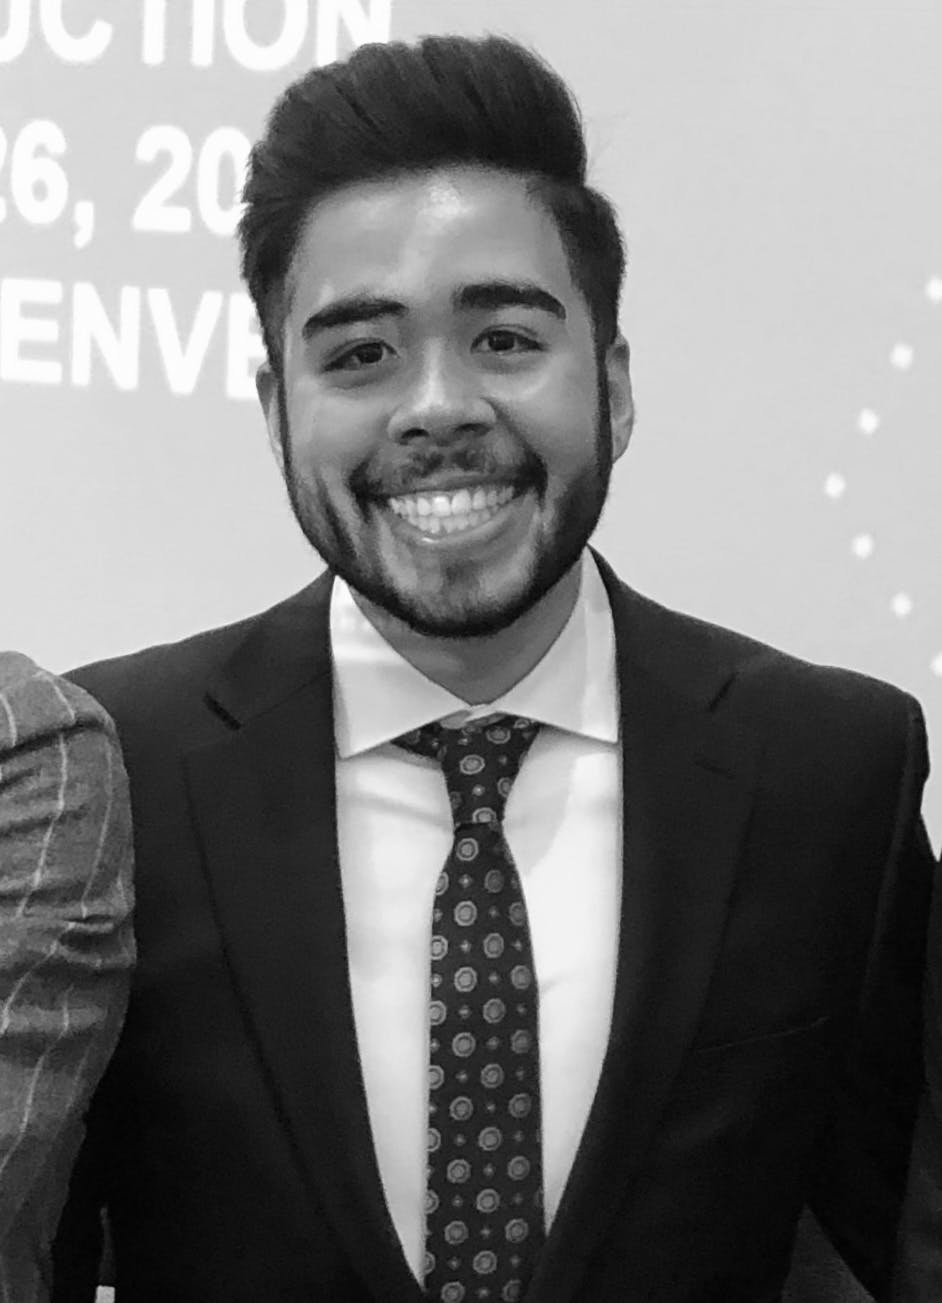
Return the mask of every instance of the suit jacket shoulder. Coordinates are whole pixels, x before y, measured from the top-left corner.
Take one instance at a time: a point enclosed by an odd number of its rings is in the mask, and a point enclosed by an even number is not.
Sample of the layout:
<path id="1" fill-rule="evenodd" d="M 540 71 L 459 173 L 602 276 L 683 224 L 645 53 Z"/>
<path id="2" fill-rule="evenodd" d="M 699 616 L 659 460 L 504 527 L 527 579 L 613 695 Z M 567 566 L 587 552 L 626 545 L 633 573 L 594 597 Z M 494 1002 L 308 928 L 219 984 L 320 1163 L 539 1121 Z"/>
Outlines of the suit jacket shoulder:
<path id="1" fill-rule="evenodd" d="M 857 671 L 810 662 L 737 631 L 665 607 L 623 584 L 604 562 L 600 563 L 618 624 L 620 617 L 633 660 L 658 680 L 668 681 L 675 690 L 711 698 L 760 731 L 774 751 L 776 742 L 814 758 L 831 755 L 856 769 L 872 769 L 872 762 L 887 750 L 890 763 L 899 766 L 901 750 L 914 741 L 920 765 L 929 766 L 925 753 L 923 716 L 919 702 L 903 689 Z M 877 750 L 860 753 L 859 744 L 863 737 Z"/>
<path id="2" fill-rule="evenodd" d="M 901 689 L 856 671 L 812 663 L 739 632 L 665 606 L 627 585 L 597 553 L 596 558 L 615 613 L 626 630 L 633 655 L 647 664 L 660 664 L 665 675 L 678 680 L 688 678 L 693 685 L 722 667 L 758 685 L 762 694 L 768 686 L 778 686 L 768 704 L 795 688 L 813 700 L 817 698 L 858 706 L 863 702 L 877 703 L 892 714 L 919 704 Z M 326 631 L 332 575 L 326 571 L 305 587 L 263 611 L 224 626 L 202 631 L 177 641 L 78 667 L 67 674 L 75 682 L 93 686 L 99 700 L 125 706 L 203 687 L 232 656 L 244 661 L 276 652 L 280 663 L 286 659 L 285 644 L 298 656 Z"/>
<path id="3" fill-rule="evenodd" d="M 736 631 L 663 606 L 622 582 L 603 558 L 595 556 L 613 608 L 622 672 L 649 676 L 680 698 L 714 698 L 764 736 L 774 752 L 778 741 L 792 754 L 802 750 L 819 761 L 832 754 L 831 773 L 850 765 L 849 779 L 859 771 L 880 783 L 888 777 L 886 769 L 874 764 L 882 755 L 897 774 L 904 749 L 914 747 L 916 768 L 928 771 L 924 721 L 918 701 L 899 688 L 855 671 L 812 663 Z M 180 640 L 79 668 L 68 675 L 102 701 L 117 722 L 126 751 L 164 743 L 172 750 L 200 744 L 211 716 L 230 710 L 233 719 L 284 700 L 291 692 L 329 669 L 328 616 L 332 576 L 327 571 L 306 587 L 257 615 Z"/>
<path id="4" fill-rule="evenodd" d="M 199 744 L 200 722 L 205 721 L 208 706 L 213 714 L 225 713 L 229 684 L 239 683 L 238 697 L 248 689 L 258 710 L 280 700 L 327 666 L 328 611 L 332 576 L 325 572 L 306 587 L 264 611 L 231 624 L 196 633 L 184 639 L 86 665 L 69 672 L 68 678 L 93 693 L 115 719 L 126 752 L 143 733 L 173 745 Z"/>

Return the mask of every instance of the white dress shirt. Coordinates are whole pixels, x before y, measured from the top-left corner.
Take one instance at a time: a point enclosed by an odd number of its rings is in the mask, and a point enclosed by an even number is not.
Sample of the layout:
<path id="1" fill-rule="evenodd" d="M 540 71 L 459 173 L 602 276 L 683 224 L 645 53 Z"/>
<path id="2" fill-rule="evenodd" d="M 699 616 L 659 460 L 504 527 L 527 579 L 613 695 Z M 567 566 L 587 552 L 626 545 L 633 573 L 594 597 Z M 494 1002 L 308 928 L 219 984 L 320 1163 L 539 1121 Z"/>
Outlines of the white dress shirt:
<path id="1" fill-rule="evenodd" d="M 523 886 L 538 984 L 545 1210 L 548 1226 L 556 1212 L 592 1104 L 610 1031 L 620 909 L 622 834 L 618 696 L 613 625 L 606 590 L 589 551 L 582 558 L 579 595 L 569 620 L 548 653 L 524 679 L 492 703 L 473 707 L 424 676 L 393 649 L 359 611 L 345 582 L 335 580 L 330 610 L 334 687 L 338 840 L 355 1026 L 374 1146 L 388 1206 L 410 1268 L 420 1281 L 424 1254 L 428 1080 L 429 939 L 434 886 L 452 845 L 452 820 L 441 767 L 392 744 L 391 739 L 441 717 L 469 719 L 500 711 L 537 719 L 543 726 L 526 756 L 505 807 L 504 830 Z"/>

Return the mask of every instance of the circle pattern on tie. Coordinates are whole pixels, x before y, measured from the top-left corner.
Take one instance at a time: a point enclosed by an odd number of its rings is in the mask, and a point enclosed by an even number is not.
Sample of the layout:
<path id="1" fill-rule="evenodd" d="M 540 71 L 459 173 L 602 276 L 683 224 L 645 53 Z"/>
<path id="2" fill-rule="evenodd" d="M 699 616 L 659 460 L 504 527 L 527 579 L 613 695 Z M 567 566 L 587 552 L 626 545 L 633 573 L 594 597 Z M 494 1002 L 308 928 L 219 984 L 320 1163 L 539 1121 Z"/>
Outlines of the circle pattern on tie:
<path id="1" fill-rule="evenodd" d="M 444 1302 L 521 1300 L 544 1238 L 539 1084 L 538 999 L 523 892 L 501 825 L 517 769 L 540 727 L 532 720 L 504 716 L 455 729 L 433 724 L 397 740 L 403 747 L 437 759 L 442 766 L 453 816 L 454 844 L 436 885 L 431 942 L 428 1188 L 426 1203 L 426 1296 Z"/>

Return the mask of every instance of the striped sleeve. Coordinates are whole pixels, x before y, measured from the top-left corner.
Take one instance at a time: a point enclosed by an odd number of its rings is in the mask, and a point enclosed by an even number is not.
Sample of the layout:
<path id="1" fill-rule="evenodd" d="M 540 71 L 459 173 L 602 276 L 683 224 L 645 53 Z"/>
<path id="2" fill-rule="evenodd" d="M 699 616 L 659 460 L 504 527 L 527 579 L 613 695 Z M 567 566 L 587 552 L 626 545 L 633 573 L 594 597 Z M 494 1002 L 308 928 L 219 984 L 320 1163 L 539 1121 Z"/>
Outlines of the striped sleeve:
<path id="1" fill-rule="evenodd" d="M 124 1012 L 134 952 L 131 918 L 133 901 L 131 835 L 127 783 L 113 724 L 102 708 L 82 690 L 35 667 L 24 657 L 0 652 L 0 1303 L 44 1298 L 40 1283 L 48 1274 L 48 1248 L 64 1202 L 71 1165 L 82 1138 L 82 1116 L 116 1042 Z"/>

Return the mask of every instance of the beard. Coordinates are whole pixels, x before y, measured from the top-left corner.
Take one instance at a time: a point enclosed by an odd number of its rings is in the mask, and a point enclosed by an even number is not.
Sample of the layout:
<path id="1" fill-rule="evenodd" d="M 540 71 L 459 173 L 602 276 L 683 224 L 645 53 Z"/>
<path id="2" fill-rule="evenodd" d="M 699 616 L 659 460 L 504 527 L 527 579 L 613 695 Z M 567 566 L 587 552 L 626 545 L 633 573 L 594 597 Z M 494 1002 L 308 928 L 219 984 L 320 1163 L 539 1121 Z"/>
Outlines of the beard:
<path id="1" fill-rule="evenodd" d="M 489 574 L 480 567 L 472 568 L 466 560 L 440 561 L 440 579 L 433 593 L 397 583 L 372 537 L 370 481 L 366 469 L 352 477 L 351 490 L 358 517 L 353 523 L 345 517 L 320 479 L 300 475 L 292 454 L 287 408 L 282 381 L 277 382 L 284 480 L 294 517 L 308 542 L 329 568 L 364 600 L 423 636 L 442 639 L 463 639 L 488 636 L 506 629 L 544 598 L 575 565 L 596 528 L 608 495 L 613 462 L 610 413 L 606 380 L 600 363 L 598 369 L 598 416 L 594 462 L 568 483 L 553 505 L 552 532 L 532 554 L 510 588 L 498 597 L 488 587 Z M 522 488 L 535 492 L 541 512 L 546 506 L 547 477 L 544 465 L 531 452 L 510 477 L 473 444 L 466 449 L 463 458 L 436 450 L 410 457 L 408 468 L 398 471 L 404 491 L 447 461 L 451 470 L 476 471 L 500 480 L 511 478 Z"/>

